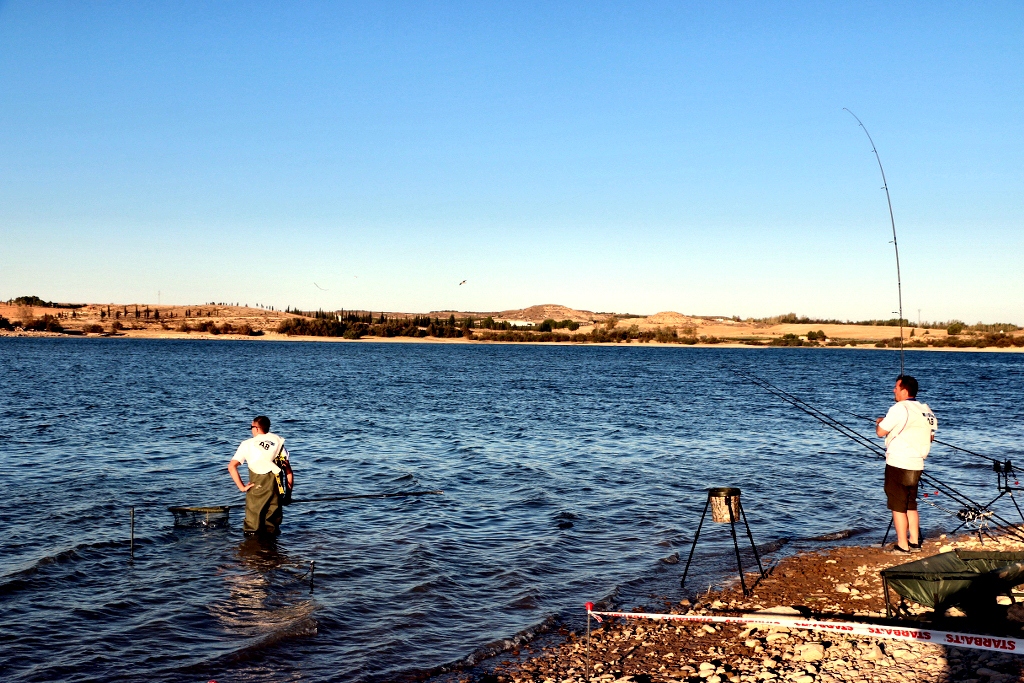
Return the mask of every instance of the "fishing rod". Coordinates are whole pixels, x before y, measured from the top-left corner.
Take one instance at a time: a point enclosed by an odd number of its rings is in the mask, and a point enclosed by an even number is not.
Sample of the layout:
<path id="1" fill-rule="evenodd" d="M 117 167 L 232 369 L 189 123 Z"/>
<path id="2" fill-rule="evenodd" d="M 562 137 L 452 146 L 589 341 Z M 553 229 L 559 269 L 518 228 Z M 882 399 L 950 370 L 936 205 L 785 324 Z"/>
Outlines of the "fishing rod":
<path id="1" fill-rule="evenodd" d="M 800 398 L 758 376 L 729 367 L 730 371 L 800 410 L 866 448 L 877 456 L 885 457 L 885 449 L 869 438 Z M 993 511 L 987 509 L 993 503 L 986 505 L 979 504 L 958 490 L 929 474 L 921 472 L 921 480 L 928 484 L 938 493 L 943 493 L 965 509 L 961 511 L 967 517 L 976 517 L 983 513 L 990 513 L 991 517 L 1001 522 L 1008 532 L 1024 541 L 1024 533 L 1013 524 Z M 956 518 L 966 521 L 958 513 Z"/>
<path id="2" fill-rule="evenodd" d="M 761 378 L 751 375 L 744 375 L 747 379 L 760 388 L 792 405 L 820 422 L 834 429 L 853 441 L 864 447 L 879 457 L 885 457 L 885 450 L 869 437 L 857 431 L 810 404 Z M 933 477 L 922 472 L 921 478 L 938 492 L 942 492 L 961 505 L 972 510 L 983 509 L 980 505 L 950 486 Z"/>
<path id="3" fill-rule="evenodd" d="M 364 499 L 377 499 L 403 497 L 413 497 L 427 495 L 443 495 L 443 490 L 426 490 L 422 491 L 387 493 L 365 494 L 359 494 L 331 496 L 294 500 L 291 501 L 292 504 L 301 503 Z"/>
<path id="4" fill-rule="evenodd" d="M 1003 464 L 1003 462 L 994 457 L 990 456 L 966 449 L 938 439 L 934 439 L 934 443 L 939 444 L 960 452 L 985 459 L 994 464 Z M 874 422 L 874 418 L 866 416 L 847 410 L 840 408 L 835 408 L 835 410 L 845 413 L 858 418 Z"/>
<path id="5" fill-rule="evenodd" d="M 175 527 L 222 527 L 227 526 L 230 509 L 237 509 L 246 508 L 244 503 L 227 505 L 213 506 L 173 506 L 166 508 L 175 516 Z M 427 495 L 443 495 L 443 490 L 423 490 L 386 493 L 356 494 L 350 494 L 293 500 L 290 504 L 323 502 L 364 499 L 378 499 L 408 497 L 415 497 Z"/>
<path id="6" fill-rule="evenodd" d="M 885 449 L 868 437 L 853 429 L 819 409 L 796 396 L 760 377 L 729 368 L 754 384 L 794 406 L 876 454 L 885 457 Z M 962 504 L 970 504 L 976 507 L 979 505 L 951 487 L 930 476 L 923 473 L 921 477 L 941 490 L 945 490 L 950 497 Z"/>
<path id="7" fill-rule="evenodd" d="M 783 400 L 870 450 L 876 455 L 884 457 L 886 451 L 873 441 L 803 400 L 759 377 L 729 368 L 736 374 Z M 954 515 L 963 521 L 977 517 L 993 503 L 982 506 L 957 490 L 934 477 L 922 472 L 921 479 L 932 486 L 937 493 L 942 492 L 963 507 L 962 514 Z M 992 516 L 1004 523 L 1014 534 L 1024 538 L 1011 523 L 992 512 Z"/>
<path id="8" fill-rule="evenodd" d="M 746 378 L 757 386 L 782 399 L 867 448 L 877 455 L 884 457 L 886 451 L 876 443 L 803 400 L 759 377 L 730 368 L 735 373 Z M 1024 540 L 1024 536 L 1017 530 L 1015 526 L 989 509 L 1002 495 L 1008 492 L 1009 485 L 1000 488 L 1001 494 L 987 504 L 979 504 L 967 496 L 929 474 L 922 472 L 921 479 L 932 486 L 937 493 L 941 492 L 965 508 L 953 515 L 965 523 L 983 516 L 991 516 L 1000 521 L 1015 535 Z M 1010 497 L 1016 508 L 1016 500 Z M 1011 467 L 1006 463 L 1007 473 Z M 1024 513 L 1020 514 L 1024 520 Z"/>
<path id="9" fill-rule="evenodd" d="M 797 408 L 827 426 L 838 431 L 845 436 L 876 454 L 884 456 L 884 449 L 868 436 L 864 435 L 803 400 L 757 376 L 743 372 L 734 368 L 727 368 L 731 371 L 769 393 Z"/>
<path id="10" fill-rule="evenodd" d="M 361 499 L 378 499 L 404 497 L 414 497 L 426 495 L 443 495 L 443 490 L 426 490 L 424 491 L 398 492 L 392 493 L 351 494 L 292 500 L 289 504 L 293 504 Z M 244 508 L 245 504 L 241 503 L 218 507 L 237 508 Z"/>
<path id="11" fill-rule="evenodd" d="M 904 375 L 904 353 L 903 324 L 904 320 L 902 302 L 901 277 L 899 255 L 894 216 L 890 194 L 879 153 L 868 131 L 859 118 L 847 107 L 842 108 L 853 116 L 868 138 L 879 166 L 883 182 L 883 189 L 885 190 L 892 229 L 896 263 L 898 292 L 900 337 L 900 375 Z"/>

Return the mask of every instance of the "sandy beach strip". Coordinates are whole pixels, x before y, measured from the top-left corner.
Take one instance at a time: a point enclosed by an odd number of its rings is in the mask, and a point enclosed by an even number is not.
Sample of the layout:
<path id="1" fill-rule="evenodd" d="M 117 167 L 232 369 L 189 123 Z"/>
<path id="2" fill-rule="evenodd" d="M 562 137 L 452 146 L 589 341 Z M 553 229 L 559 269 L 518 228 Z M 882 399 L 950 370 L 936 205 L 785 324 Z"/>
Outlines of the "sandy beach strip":
<path id="1" fill-rule="evenodd" d="M 561 346 L 643 347 L 684 349 L 688 348 L 769 349 L 786 348 L 766 345 L 752 345 L 735 341 L 687 344 L 631 341 L 625 342 L 522 341 L 508 341 L 456 338 L 426 337 L 386 337 L 366 336 L 356 339 L 333 337 L 290 335 L 269 332 L 256 336 L 233 334 L 214 334 L 199 332 L 184 333 L 173 330 L 147 329 L 143 330 L 126 330 L 115 333 L 67 335 L 59 333 L 32 331 L 12 331 L 0 330 L 0 337 L 41 338 L 98 338 L 168 340 L 279 342 L 354 343 L 421 344 Z M 1024 353 L 1024 347 L 938 347 L 908 348 L 906 351 L 990 353 Z M 895 348 L 881 348 L 866 344 L 855 346 L 837 346 L 797 347 L 818 349 L 823 351 L 864 350 L 896 352 Z"/>
<path id="2" fill-rule="evenodd" d="M 603 625 L 592 622 L 590 653 L 591 681 L 606 683 L 687 681 L 691 683 L 758 683 L 762 682 L 825 683 L 947 682 L 1000 683 L 1024 680 L 1024 657 L 1010 653 L 998 653 L 926 643 L 816 632 L 786 627 L 605 618 Z M 702 596 L 694 603 L 664 601 L 656 611 L 678 614 L 735 616 L 760 611 L 788 613 L 800 618 L 830 621 L 883 622 L 886 613 L 879 570 L 954 549 L 1024 551 L 1024 544 L 1004 535 L 979 543 L 976 536 L 926 541 L 921 554 L 894 556 L 872 547 L 840 547 L 795 555 L 781 560 L 746 598 L 738 585 Z M 499 662 L 492 675 L 500 683 L 586 683 L 586 638 L 581 634 L 571 634 L 564 642 L 532 654 L 524 660 Z M 940 629 L 976 633 L 964 617 L 949 616 Z M 929 615 L 931 609 L 910 605 L 911 614 Z M 903 627 L 931 627 L 905 619 Z M 756 580 L 757 573 L 749 575 L 748 583 Z"/>

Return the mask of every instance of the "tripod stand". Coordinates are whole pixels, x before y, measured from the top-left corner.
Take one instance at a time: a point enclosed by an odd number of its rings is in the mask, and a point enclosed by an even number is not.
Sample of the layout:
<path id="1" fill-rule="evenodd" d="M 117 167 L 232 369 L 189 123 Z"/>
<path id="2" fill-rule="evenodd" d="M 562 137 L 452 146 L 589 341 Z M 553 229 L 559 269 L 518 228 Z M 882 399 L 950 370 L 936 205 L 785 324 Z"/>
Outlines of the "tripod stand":
<path id="1" fill-rule="evenodd" d="M 725 488 L 709 488 L 706 502 L 691 548 L 684 572 L 679 585 L 683 587 L 690 568 L 696 546 L 709 506 L 712 507 L 712 519 L 716 522 L 729 522 L 734 546 L 738 572 L 744 596 L 749 594 L 745 582 L 736 530 L 737 517 L 742 519 L 762 579 L 766 576 L 744 512 L 740 500 L 740 489 L 727 487 Z"/>
<path id="2" fill-rule="evenodd" d="M 989 502 L 981 507 L 982 512 L 990 510 L 993 504 L 1005 495 L 1009 495 L 1010 499 L 1021 518 L 1024 522 L 1024 515 L 1014 496 L 1014 491 L 1024 491 L 1024 487 L 1020 487 L 1011 460 L 1006 460 L 1001 463 L 997 461 L 993 462 L 993 470 L 997 475 L 997 489 L 1000 493 Z M 958 515 L 962 522 L 952 533 L 954 534 L 966 525 L 974 521 L 973 519 L 966 519 Z M 1009 484 L 1012 477 L 1014 481 L 1014 485 Z"/>

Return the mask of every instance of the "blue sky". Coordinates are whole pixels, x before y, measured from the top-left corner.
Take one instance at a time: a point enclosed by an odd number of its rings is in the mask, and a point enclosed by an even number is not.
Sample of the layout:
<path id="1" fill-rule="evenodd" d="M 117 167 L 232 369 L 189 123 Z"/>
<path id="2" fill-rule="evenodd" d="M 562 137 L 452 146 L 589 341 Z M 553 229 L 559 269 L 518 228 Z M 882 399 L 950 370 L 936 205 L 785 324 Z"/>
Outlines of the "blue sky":
<path id="1" fill-rule="evenodd" d="M 885 196 L 868 141 L 843 106 L 860 115 L 878 145 L 892 192 L 903 267 L 905 313 L 911 318 L 1024 322 L 1024 124 L 1024 6 L 1019 3 L 292 3 L 7 3 L 0 4 L 0 298 L 29 294 L 60 300 L 168 302 L 238 301 L 243 303 L 401 311 L 503 309 L 550 302 L 597 310 L 762 316 L 792 311 L 812 316 L 878 318 L 896 311 L 895 271 Z"/>

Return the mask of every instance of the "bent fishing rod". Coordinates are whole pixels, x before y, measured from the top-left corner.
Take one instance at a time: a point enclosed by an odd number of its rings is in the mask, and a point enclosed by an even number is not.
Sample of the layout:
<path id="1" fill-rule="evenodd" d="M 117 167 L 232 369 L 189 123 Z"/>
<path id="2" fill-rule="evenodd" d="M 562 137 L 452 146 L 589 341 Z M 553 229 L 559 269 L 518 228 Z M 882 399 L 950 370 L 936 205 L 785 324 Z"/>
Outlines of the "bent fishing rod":
<path id="1" fill-rule="evenodd" d="M 755 375 L 741 371 L 735 368 L 729 367 L 727 369 L 769 393 L 784 401 L 864 447 L 877 456 L 885 457 L 885 450 L 867 436 L 860 433 L 800 398 Z M 958 490 L 929 474 L 922 472 L 921 480 L 931 485 L 936 491 L 944 494 L 965 508 L 975 511 L 986 511 L 988 506 L 979 504 Z M 992 517 L 1000 522 L 1008 532 L 1024 541 L 1024 533 L 1008 520 L 993 511 L 989 511 Z"/>
<path id="2" fill-rule="evenodd" d="M 894 216 L 889 189 L 880 157 L 874 142 L 866 128 L 859 118 L 849 109 L 845 107 L 843 109 L 853 116 L 865 133 L 878 163 L 883 182 L 883 188 L 886 195 L 892 230 L 896 264 L 898 293 L 900 337 L 900 375 L 904 375 L 904 353 L 903 324 L 904 320 L 902 302 L 901 277 L 899 255 Z"/>

